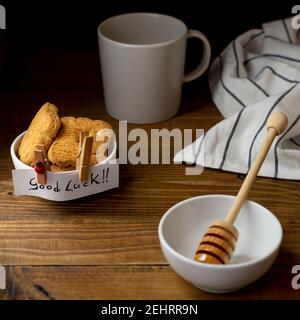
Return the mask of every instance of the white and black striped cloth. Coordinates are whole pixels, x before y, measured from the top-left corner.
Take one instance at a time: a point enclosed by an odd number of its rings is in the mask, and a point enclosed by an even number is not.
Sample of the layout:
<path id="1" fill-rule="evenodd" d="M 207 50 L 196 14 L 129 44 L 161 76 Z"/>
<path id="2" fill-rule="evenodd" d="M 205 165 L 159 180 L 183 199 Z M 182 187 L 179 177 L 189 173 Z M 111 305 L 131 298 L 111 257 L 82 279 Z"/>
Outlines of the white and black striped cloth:
<path id="1" fill-rule="evenodd" d="M 270 114 L 275 111 L 282 111 L 288 116 L 289 126 L 285 133 L 276 139 L 259 174 L 261 176 L 286 179 L 300 180 L 300 40 L 300 32 L 292 28 L 291 19 L 287 19 L 263 24 L 262 29 L 251 30 L 237 37 L 222 53 L 213 63 L 209 73 L 209 82 L 214 102 L 225 119 L 212 128 L 192 144 L 175 155 L 174 163 L 196 163 L 201 166 L 241 173 L 247 173 L 260 147 L 266 132 L 266 122 Z"/>

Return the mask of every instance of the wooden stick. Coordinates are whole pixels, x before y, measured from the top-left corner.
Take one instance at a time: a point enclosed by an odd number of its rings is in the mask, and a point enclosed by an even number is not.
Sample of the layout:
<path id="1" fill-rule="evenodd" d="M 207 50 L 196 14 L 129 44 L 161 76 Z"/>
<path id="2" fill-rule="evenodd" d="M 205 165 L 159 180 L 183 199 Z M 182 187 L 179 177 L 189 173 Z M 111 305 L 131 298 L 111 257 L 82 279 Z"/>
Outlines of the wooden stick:
<path id="1" fill-rule="evenodd" d="M 37 144 L 36 147 L 37 150 L 41 150 L 43 152 L 44 160 L 46 163 L 48 160 L 48 156 L 44 145 L 42 144 Z"/>
<path id="2" fill-rule="evenodd" d="M 242 206 L 246 200 L 257 175 L 276 136 L 284 132 L 288 124 L 288 118 L 282 113 L 273 113 L 269 118 L 267 122 L 268 131 L 262 147 L 248 173 L 233 204 L 228 213 L 226 219 L 222 221 L 218 220 L 213 222 L 202 239 L 197 248 L 194 258 L 194 260 L 202 263 L 217 264 L 226 264 L 230 261 L 238 239 L 239 233 L 233 224 Z"/>
<path id="3" fill-rule="evenodd" d="M 263 163 L 274 140 L 276 136 L 284 132 L 288 124 L 288 120 L 286 116 L 282 113 L 278 112 L 279 113 L 273 113 L 268 120 L 267 124 L 268 132 L 262 147 L 250 169 L 243 183 L 233 204 L 229 211 L 225 220 L 230 223 L 233 224 L 240 210 L 247 198 L 250 190 Z"/>
<path id="4" fill-rule="evenodd" d="M 80 157 L 79 162 L 79 177 L 80 181 L 87 181 L 89 177 L 89 173 L 90 161 L 92 152 L 93 144 L 93 137 L 91 136 L 85 136 L 83 142 L 81 149 Z"/>
<path id="5" fill-rule="evenodd" d="M 38 144 L 36 147 L 34 152 L 35 156 L 35 163 L 34 168 L 37 174 L 37 180 L 39 184 L 45 185 L 47 181 L 47 161 L 48 163 L 47 154 L 44 145 Z"/>
<path id="6" fill-rule="evenodd" d="M 82 131 L 81 133 L 80 131 L 79 140 L 79 145 L 77 157 L 76 168 L 78 171 L 80 167 L 80 159 L 83 148 L 84 138 L 89 135 L 88 131 Z"/>

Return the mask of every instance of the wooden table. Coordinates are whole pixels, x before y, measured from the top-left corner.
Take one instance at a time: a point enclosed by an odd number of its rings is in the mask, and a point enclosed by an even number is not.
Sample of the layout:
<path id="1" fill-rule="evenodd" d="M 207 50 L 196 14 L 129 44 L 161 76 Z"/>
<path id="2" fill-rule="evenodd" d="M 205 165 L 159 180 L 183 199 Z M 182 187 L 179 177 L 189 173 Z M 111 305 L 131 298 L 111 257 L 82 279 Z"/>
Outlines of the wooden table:
<path id="1" fill-rule="evenodd" d="M 161 253 L 157 233 L 158 222 L 168 208 L 177 202 L 197 195 L 212 194 L 236 194 L 243 179 L 241 175 L 206 169 L 201 176 L 186 176 L 184 165 L 121 165 L 120 188 L 83 199 L 64 203 L 57 203 L 30 197 L 14 197 L 11 176 L 12 165 L 8 148 L 14 137 L 26 128 L 38 108 L 48 100 L 59 106 L 62 115 L 86 116 L 110 121 L 117 130 L 118 122 L 106 114 L 101 92 L 100 75 L 97 50 L 57 49 L 48 50 L 36 49 L 34 51 L 12 52 L 3 70 L 0 85 L 1 120 L 0 141 L 0 265 L 5 265 L 7 272 L 7 290 L 0 293 L 2 299 L 268 299 L 272 298 L 289 299 L 299 297 L 299 292 L 292 289 L 291 282 L 292 278 L 291 269 L 293 265 L 300 264 L 300 182 L 258 178 L 250 197 L 273 211 L 281 221 L 284 231 L 284 238 L 280 254 L 275 264 L 267 274 L 255 283 L 236 293 L 225 295 L 214 295 L 202 292 L 183 280 L 172 271 Z M 222 119 L 212 102 L 205 79 L 184 87 L 181 112 L 171 120 L 158 124 L 141 126 L 146 129 L 155 128 L 202 128 L 206 130 Z M 129 129 L 136 127 L 130 124 Z"/>

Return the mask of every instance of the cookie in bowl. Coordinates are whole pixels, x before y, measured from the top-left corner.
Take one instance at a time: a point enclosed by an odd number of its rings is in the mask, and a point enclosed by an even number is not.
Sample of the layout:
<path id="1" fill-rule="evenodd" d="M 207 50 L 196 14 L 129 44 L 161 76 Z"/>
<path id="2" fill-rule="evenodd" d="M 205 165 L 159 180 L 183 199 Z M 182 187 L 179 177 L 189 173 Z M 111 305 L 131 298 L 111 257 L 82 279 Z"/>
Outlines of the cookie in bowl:
<path id="1" fill-rule="evenodd" d="M 58 108 L 54 105 L 50 103 L 45 103 L 40 109 L 35 116 L 32 121 L 22 140 L 18 149 L 19 159 L 24 163 L 33 167 L 35 158 L 34 152 L 36 145 L 40 144 L 44 145 L 46 151 L 48 151 L 54 139 L 58 133 L 60 129 L 61 125 Z"/>
<path id="2" fill-rule="evenodd" d="M 97 164 L 96 153 L 101 144 L 105 143 L 105 141 L 96 141 L 96 135 L 99 130 L 104 129 L 112 129 L 110 125 L 104 121 L 98 120 L 92 120 L 87 118 L 62 117 L 61 120 L 62 124 L 61 129 L 50 148 L 48 154 L 49 159 L 51 163 L 51 170 L 56 171 L 62 171 L 75 170 L 79 149 L 79 140 L 80 132 L 88 132 L 89 136 L 93 136 L 93 145 L 91 157 L 90 164 L 93 165 Z"/>
<path id="3" fill-rule="evenodd" d="M 28 166 L 34 167 L 35 159 L 35 150 L 37 145 L 43 145 L 48 156 L 48 163 L 47 170 L 54 172 L 63 172 L 75 170 L 79 153 L 80 134 L 85 131 L 89 136 L 93 137 L 93 142 L 90 163 L 91 166 L 100 163 L 106 159 L 108 146 L 113 134 L 112 128 L 110 124 L 101 120 L 94 120 L 84 117 L 78 118 L 71 116 L 60 117 L 58 108 L 54 105 L 50 103 L 45 103 L 36 114 L 31 123 L 21 140 L 18 150 L 19 161 Z M 103 153 L 102 157 L 98 156 Z"/>

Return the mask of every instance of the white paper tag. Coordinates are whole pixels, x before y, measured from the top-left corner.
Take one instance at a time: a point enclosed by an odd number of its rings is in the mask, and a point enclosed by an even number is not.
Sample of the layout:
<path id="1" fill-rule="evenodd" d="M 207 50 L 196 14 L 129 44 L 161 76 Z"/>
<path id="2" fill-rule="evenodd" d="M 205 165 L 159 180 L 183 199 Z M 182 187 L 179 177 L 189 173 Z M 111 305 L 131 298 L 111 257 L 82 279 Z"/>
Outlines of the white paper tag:
<path id="1" fill-rule="evenodd" d="M 47 172 L 47 183 L 44 185 L 38 185 L 36 175 L 34 169 L 18 169 L 12 170 L 13 180 L 15 195 L 16 196 L 26 195 L 35 196 L 55 201 L 66 201 L 83 197 L 102 192 L 119 186 L 119 164 L 104 164 L 102 165 L 98 165 L 91 167 L 89 175 L 89 180 L 85 182 L 80 182 L 79 179 L 78 171 L 66 172 L 63 173 L 59 172 Z"/>

